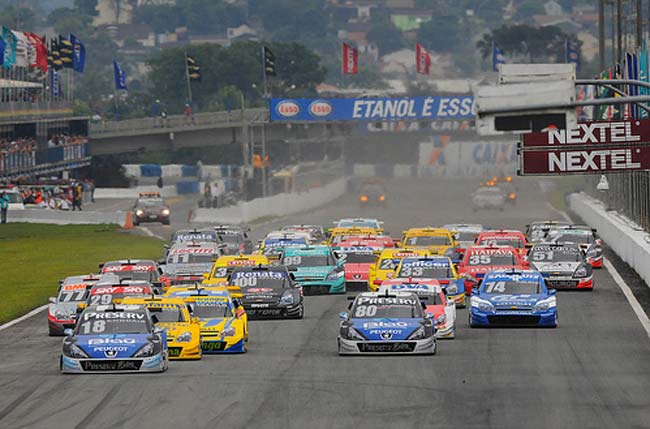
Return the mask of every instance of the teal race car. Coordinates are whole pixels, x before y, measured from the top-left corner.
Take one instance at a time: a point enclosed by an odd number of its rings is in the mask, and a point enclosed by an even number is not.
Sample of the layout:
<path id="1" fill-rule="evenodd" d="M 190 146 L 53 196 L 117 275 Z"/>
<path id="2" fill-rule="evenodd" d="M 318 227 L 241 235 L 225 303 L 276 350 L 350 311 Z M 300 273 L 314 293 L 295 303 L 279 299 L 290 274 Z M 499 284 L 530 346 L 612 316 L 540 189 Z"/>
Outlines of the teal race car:
<path id="1" fill-rule="evenodd" d="M 301 286 L 305 295 L 346 293 L 344 270 L 344 258 L 337 258 L 329 247 L 325 245 L 314 245 L 312 246 L 297 246 L 285 248 L 280 259 L 281 264 L 289 267 L 295 277 L 295 282 Z"/>

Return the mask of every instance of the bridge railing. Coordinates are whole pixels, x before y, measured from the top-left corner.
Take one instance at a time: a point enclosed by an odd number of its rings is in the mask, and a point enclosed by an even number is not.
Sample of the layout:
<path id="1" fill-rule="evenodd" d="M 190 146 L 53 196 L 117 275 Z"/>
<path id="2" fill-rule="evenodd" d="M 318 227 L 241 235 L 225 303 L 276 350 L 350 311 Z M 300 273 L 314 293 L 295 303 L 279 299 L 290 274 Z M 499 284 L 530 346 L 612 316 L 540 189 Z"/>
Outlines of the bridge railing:
<path id="1" fill-rule="evenodd" d="M 93 135 L 116 134 L 140 134 L 158 130 L 200 127 L 230 126 L 235 123 L 261 121 L 265 119 L 267 110 L 263 108 L 255 108 L 251 109 L 200 113 L 188 117 L 185 115 L 171 115 L 166 118 L 160 116 L 154 117 L 131 119 L 116 121 L 98 121 L 90 122 L 89 127 L 89 133 L 92 138 Z"/>

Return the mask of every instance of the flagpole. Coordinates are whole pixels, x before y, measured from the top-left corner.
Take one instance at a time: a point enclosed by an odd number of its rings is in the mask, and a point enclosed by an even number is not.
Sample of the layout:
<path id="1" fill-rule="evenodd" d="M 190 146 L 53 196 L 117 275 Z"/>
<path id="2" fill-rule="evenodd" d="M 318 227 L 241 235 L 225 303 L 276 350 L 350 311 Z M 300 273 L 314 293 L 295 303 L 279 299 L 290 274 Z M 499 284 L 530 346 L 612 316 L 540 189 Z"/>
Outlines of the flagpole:
<path id="1" fill-rule="evenodd" d="M 185 57 L 185 61 L 186 81 L 188 93 L 188 96 L 189 100 L 191 106 L 193 98 L 192 95 L 190 77 L 189 72 L 188 61 L 188 57 L 187 52 L 184 53 Z"/>
<path id="2" fill-rule="evenodd" d="M 262 45 L 261 48 L 262 67 L 263 73 L 263 96 L 265 100 L 265 102 L 268 97 L 267 94 L 267 82 L 266 69 L 266 65 L 265 52 L 264 45 Z"/>

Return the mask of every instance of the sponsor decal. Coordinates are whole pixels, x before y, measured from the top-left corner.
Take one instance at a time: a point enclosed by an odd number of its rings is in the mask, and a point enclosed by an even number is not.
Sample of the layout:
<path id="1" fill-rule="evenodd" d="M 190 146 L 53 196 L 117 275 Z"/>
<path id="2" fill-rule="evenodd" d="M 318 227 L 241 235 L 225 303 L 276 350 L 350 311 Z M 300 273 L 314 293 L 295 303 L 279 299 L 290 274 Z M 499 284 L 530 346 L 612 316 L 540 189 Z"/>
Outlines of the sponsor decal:
<path id="1" fill-rule="evenodd" d="M 173 249 L 170 253 L 170 255 L 193 254 L 214 254 L 218 252 L 215 248 L 207 247 L 188 247 L 186 248 Z"/>
<path id="2" fill-rule="evenodd" d="M 576 150 L 554 150 L 550 151 L 540 150 L 528 150 L 522 152 L 522 174 L 569 174 L 643 170 L 650 169 L 650 146 L 631 147 Z"/>
<path id="3" fill-rule="evenodd" d="M 300 105 L 296 102 L 292 100 L 282 100 L 275 106 L 275 111 L 280 117 L 285 118 L 291 118 L 295 117 L 299 114 L 301 110 Z"/>
<path id="4" fill-rule="evenodd" d="M 324 100 L 316 100 L 309 105 L 309 113 L 313 116 L 319 118 L 323 118 L 329 116 L 333 111 L 332 105 L 328 101 Z"/>
<path id="5" fill-rule="evenodd" d="M 103 267 L 102 271 L 103 273 L 110 272 L 135 271 L 155 271 L 155 265 L 109 265 Z"/>
<path id="6" fill-rule="evenodd" d="M 364 322 L 361 326 L 365 329 L 398 328 L 406 328 L 410 325 L 406 322 L 395 321 L 393 322 L 383 321 Z M 411 304 L 415 301 L 409 300 Z"/>
<path id="7" fill-rule="evenodd" d="M 273 289 L 271 288 L 249 288 L 245 290 L 249 293 L 254 293 L 258 294 L 263 293 L 268 293 L 273 291 Z"/>
<path id="8" fill-rule="evenodd" d="M 127 320 L 145 320 L 146 316 L 144 313 L 118 312 L 104 312 L 100 313 L 88 312 L 84 312 L 84 320 L 91 320 L 89 319 L 100 320 L 102 319 L 107 320 L 118 320 L 122 319 Z"/>
<path id="9" fill-rule="evenodd" d="M 82 290 L 87 288 L 86 284 L 69 284 L 71 285 L 66 285 L 62 286 L 62 290 L 67 291 Z"/>
<path id="10" fill-rule="evenodd" d="M 589 122 L 579 123 L 577 128 L 569 130 L 561 129 L 553 129 L 547 132 L 540 132 L 524 134 L 523 139 L 523 143 L 524 147 L 550 147 L 568 145 L 594 146 L 607 144 L 612 145 L 630 143 L 650 142 L 650 120 L 628 120 L 624 121 L 598 122 Z"/>
<path id="11" fill-rule="evenodd" d="M 393 332 L 391 331 L 385 331 L 380 334 L 381 338 L 385 340 L 389 340 L 392 339 L 393 335 Z"/>
<path id="12" fill-rule="evenodd" d="M 136 344 L 136 340 L 131 338 L 92 338 L 88 340 L 88 344 L 91 345 L 114 344 L 125 344 L 132 345 Z"/>
<path id="13" fill-rule="evenodd" d="M 260 278 L 277 279 L 281 279 L 286 278 L 286 273 L 277 271 L 251 271 L 249 272 L 236 272 L 232 275 L 235 279 L 244 278 Z"/>

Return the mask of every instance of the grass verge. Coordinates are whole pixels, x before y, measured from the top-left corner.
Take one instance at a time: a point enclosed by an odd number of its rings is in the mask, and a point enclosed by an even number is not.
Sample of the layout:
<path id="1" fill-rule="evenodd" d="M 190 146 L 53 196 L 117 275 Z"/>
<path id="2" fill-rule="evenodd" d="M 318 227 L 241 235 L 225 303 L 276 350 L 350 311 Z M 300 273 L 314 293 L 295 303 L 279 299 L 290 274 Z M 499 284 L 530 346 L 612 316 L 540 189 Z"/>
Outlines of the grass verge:
<path id="1" fill-rule="evenodd" d="M 98 264 L 107 260 L 131 258 L 158 258 L 161 253 L 161 241 L 154 238 L 138 236 L 121 231 L 119 227 L 114 225 L 55 225 L 16 223 L 0 225 L 0 298 L 0 324 L 21 315 L 38 306 L 46 303 L 49 296 L 56 294 L 58 287 L 57 281 L 67 276 L 86 273 L 97 272 Z"/>

